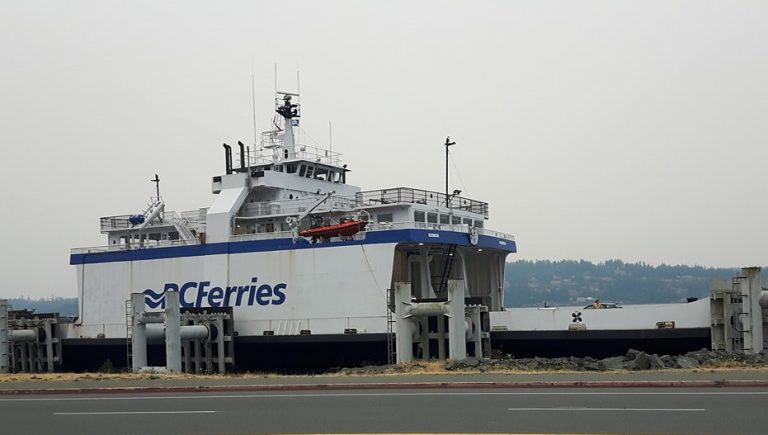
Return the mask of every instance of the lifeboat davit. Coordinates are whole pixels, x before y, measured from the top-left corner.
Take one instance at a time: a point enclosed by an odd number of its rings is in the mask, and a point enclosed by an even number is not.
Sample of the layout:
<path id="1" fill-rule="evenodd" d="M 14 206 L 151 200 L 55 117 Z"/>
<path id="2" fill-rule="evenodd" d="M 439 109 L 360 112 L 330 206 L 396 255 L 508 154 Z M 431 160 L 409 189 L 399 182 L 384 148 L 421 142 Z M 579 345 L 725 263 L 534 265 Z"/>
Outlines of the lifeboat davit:
<path id="1" fill-rule="evenodd" d="M 338 224 L 322 226 L 308 229 L 302 231 L 298 234 L 303 237 L 326 238 L 344 236 L 351 236 L 365 229 L 368 222 L 360 220 L 348 220 Z"/>

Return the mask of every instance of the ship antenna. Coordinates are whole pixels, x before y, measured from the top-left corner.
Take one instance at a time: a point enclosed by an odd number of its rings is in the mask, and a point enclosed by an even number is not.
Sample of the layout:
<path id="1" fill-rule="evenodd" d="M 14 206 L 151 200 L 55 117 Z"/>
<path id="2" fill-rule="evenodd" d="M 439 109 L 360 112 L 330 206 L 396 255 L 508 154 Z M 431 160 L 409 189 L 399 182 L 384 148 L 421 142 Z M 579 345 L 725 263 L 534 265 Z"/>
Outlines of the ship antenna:
<path id="1" fill-rule="evenodd" d="M 253 123 L 254 145 L 254 149 L 256 148 L 257 140 L 257 123 L 256 119 L 255 98 L 255 83 L 254 68 L 252 64 L 252 105 Z M 248 162 L 250 167 L 250 157 Z"/>
<path id="2" fill-rule="evenodd" d="M 449 135 L 446 139 L 445 144 L 445 188 L 446 202 L 449 195 L 449 147 L 456 144 L 455 142 L 451 142 Z"/>
<path id="3" fill-rule="evenodd" d="M 300 107 L 301 101 L 300 80 L 300 74 L 299 70 L 296 71 L 297 81 L 297 103 Z M 301 130 L 299 127 L 297 130 L 297 136 L 296 143 L 301 143 L 300 134 L 301 134 Z"/>
<path id="4" fill-rule="evenodd" d="M 159 186 L 160 180 L 158 174 L 155 174 L 155 178 L 149 181 L 156 183 L 156 189 L 157 201 L 160 201 L 160 191 Z"/>

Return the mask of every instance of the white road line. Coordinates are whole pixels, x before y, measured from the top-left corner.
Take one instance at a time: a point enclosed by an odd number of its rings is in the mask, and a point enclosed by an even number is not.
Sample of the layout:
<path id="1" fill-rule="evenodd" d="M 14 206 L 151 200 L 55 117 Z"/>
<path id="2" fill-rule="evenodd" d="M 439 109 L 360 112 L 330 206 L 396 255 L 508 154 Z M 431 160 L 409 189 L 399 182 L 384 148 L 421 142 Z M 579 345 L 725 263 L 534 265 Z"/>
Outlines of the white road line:
<path id="1" fill-rule="evenodd" d="M 617 412 L 631 411 L 666 412 L 703 412 L 707 410 L 705 409 L 698 408 L 694 409 L 681 408 L 677 409 L 672 408 L 666 409 L 668 408 L 597 408 L 575 407 L 557 407 L 555 408 L 508 408 L 509 411 L 574 411 L 578 412 L 585 411 L 619 411 Z"/>
<path id="2" fill-rule="evenodd" d="M 206 414 L 215 413 L 218 411 L 210 410 L 200 410 L 198 411 L 133 411 L 111 412 L 54 412 L 53 415 L 120 415 L 153 414 Z"/>
<path id="3" fill-rule="evenodd" d="M 768 395 L 768 391 L 729 391 L 705 392 L 701 391 L 679 392 L 657 392 L 639 391 L 631 392 L 609 391 L 571 392 L 516 391 L 512 392 L 457 392 L 438 391 L 434 392 L 374 393 L 319 393 L 303 394 L 297 393 L 283 394 L 279 393 L 263 394 L 228 394 L 205 395 L 194 393 L 187 395 L 161 396 L 145 395 L 117 396 L 73 397 L 30 397 L 0 398 L 0 402 L 47 401 L 91 401 L 114 400 L 199 400 L 203 399 L 254 398 L 315 398 L 353 397 L 404 397 L 423 396 L 434 397 L 457 396 L 684 396 L 695 395 L 699 397 L 704 396 L 751 396 Z M 122 394 L 133 394 L 131 393 L 118 393 Z"/>

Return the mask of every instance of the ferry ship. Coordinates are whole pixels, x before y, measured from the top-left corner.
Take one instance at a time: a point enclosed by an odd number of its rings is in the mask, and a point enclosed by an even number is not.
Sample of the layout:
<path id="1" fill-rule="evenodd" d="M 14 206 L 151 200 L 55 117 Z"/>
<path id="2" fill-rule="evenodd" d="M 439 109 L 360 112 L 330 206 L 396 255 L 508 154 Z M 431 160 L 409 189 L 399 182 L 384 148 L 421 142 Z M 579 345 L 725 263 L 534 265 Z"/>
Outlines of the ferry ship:
<path id="1" fill-rule="evenodd" d="M 442 358 L 489 354 L 489 313 L 503 310 L 505 260 L 517 250 L 514 236 L 487 228 L 489 204 L 465 197 L 458 191 L 441 192 L 405 187 L 365 190 L 348 183 L 349 170 L 338 152 L 298 143 L 296 134 L 301 112 L 297 93 L 278 92 L 275 99 L 275 129 L 262 133 L 260 144 L 252 149 L 239 142 L 233 159 L 233 146 L 223 144 L 225 173 L 212 177 L 211 188 L 216 197 L 209 208 L 180 212 L 168 211 L 158 189 L 145 209 L 135 213 L 102 217 L 99 224 L 108 246 L 72 249 L 70 263 L 76 267 L 80 305 L 78 319 L 66 330 L 67 346 L 91 354 L 94 361 L 125 348 L 131 322 L 126 319 L 126 303 L 132 293 L 144 293 L 147 311 L 163 309 L 166 291 L 178 292 L 182 310 L 225 311 L 230 312 L 235 353 L 234 366 L 239 369 L 255 369 L 345 365 L 413 358 Z M 403 343 L 393 344 L 393 336 L 402 335 Z"/>
<path id="2" fill-rule="evenodd" d="M 158 189 L 146 207 L 135 213 L 102 217 L 99 225 L 108 245 L 73 249 L 69 262 L 76 267 L 80 315 L 72 322 L 63 321 L 49 334 L 65 351 L 59 366 L 66 370 L 94 370 L 108 359 L 115 367 L 131 366 L 132 317 L 164 309 L 167 292 L 177 293 L 185 324 L 203 326 L 202 341 L 183 341 L 186 371 L 194 364 L 194 371 L 232 370 L 307 371 L 371 363 L 402 362 L 417 358 L 436 359 L 490 356 L 492 348 L 517 356 L 615 356 L 633 348 L 655 353 L 677 354 L 710 346 L 716 300 L 708 298 L 688 303 L 623 307 L 619 309 L 589 309 L 585 307 L 504 308 L 504 274 L 507 257 L 518 250 L 514 236 L 488 228 L 489 204 L 462 196 L 459 190 L 439 192 L 406 187 L 365 190 L 348 183 L 349 170 L 339 153 L 299 143 L 296 135 L 301 112 L 297 93 L 276 93 L 274 129 L 261 134 L 260 143 L 251 148 L 239 141 L 236 149 L 224 143 L 224 173 L 211 177 L 211 190 L 217 196 L 210 207 L 181 212 L 168 211 Z M 149 344 L 149 365 L 162 365 L 165 351 L 161 346 Z M 141 310 L 129 302 L 139 293 Z M 59 354 L 54 346 L 47 355 Z"/>

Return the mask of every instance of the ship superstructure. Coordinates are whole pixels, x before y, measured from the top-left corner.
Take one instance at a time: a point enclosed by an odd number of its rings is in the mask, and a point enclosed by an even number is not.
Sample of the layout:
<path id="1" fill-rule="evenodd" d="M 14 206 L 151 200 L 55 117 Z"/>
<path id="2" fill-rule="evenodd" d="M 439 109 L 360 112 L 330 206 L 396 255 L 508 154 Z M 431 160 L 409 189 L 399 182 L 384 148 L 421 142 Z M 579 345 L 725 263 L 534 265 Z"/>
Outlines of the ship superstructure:
<path id="1" fill-rule="evenodd" d="M 397 359 L 479 355 L 488 350 L 489 312 L 502 310 L 505 258 L 517 249 L 513 236 L 486 229 L 489 210 L 487 203 L 453 194 L 403 187 L 364 191 L 347 183 L 349 170 L 336 152 L 300 144 L 295 137 L 301 113 L 296 94 L 280 93 L 276 96 L 274 129 L 263 133 L 257 149 L 238 143 L 237 164 L 233 164 L 233 147 L 224 144 L 225 172 L 212 178 L 213 204 L 208 208 L 179 213 L 167 211 L 159 192 L 142 212 L 101 218 L 101 231 L 107 235 L 108 247 L 74 249 L 70 261 L 77 267 L 80 304 L 79 320 L 69 335 L 84 338 L 124 339 L 128 334 L 125 303 L 132 293 L 144 293 L 147 309 L 162 309 L 166 291 L 178 291 L 182 309 L 230 309 L 236 337 L 242 342 L 278 337 L 323 337 L 330 342 L 355 336 L 397 337 Z"/>

